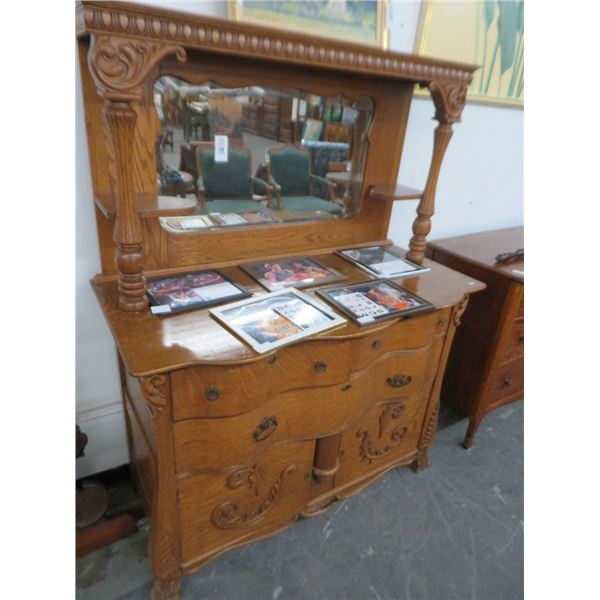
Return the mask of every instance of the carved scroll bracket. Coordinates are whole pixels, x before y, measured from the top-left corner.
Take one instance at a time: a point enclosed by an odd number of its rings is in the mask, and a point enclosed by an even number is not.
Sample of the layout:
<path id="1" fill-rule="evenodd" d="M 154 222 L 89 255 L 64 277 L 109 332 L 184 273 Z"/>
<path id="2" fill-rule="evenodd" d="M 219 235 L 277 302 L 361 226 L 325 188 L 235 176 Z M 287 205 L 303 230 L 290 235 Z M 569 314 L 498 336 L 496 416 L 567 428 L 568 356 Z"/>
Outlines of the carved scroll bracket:
<path id="1" fill-rule="evenodd" d="M 160 60 L 169 55 L 175 54 L 180 62 L 184 62 L 188 56 L 182 46 L 152 41 L 142 40 L 102 34 L 96 35 L 92 34 L 90 47 L 88 55 L 88 65 L 97 87 L 99 94 L 112 101 L 128 101 L 140 99 L 142 84 L 149 73 Z"/>
<path id="2" fill-rule="evenodd" d="M 141 379 L 141 383 L 142 391 L 151 410 L 153 416 L 161 415 L 167 403 L 169 395 L 169 385 L 167 375 L 154 375 L 149 377 L 145 377 Z"/>
<path id="3" fill-rule="evenodd" d="M 454 308 L 453 315 L 453 322 L 456 327 L 460 326 L 462 316 L 466 309 L 469 301 L 469 296 L 465 295 L 462 299 L 460 303 Z"/>
<path id="4" fill-rule="evenodd" d="M 444 155 L 453 133 L 452 126 L 455 122 L 459 122 L 466 100 L 466 91 L 469 83 L 461 84 L 450 82 L 432 81 L 427 86 L 430 91 L 436 109 L 434 118 L 440 122 L 434 133 L 434 143 L 432 157 L 426 185 L 420 202 L 417 208 L 417 217 L 413 224 L 413 235 L 409 244 L 409 251 L 406 256 L 410 260 L 418 264 L 422 264 L 425 253 L 427 236 L 431 229 L 431 219 L 435 210 L 435 195 L 442 162 Z"/>

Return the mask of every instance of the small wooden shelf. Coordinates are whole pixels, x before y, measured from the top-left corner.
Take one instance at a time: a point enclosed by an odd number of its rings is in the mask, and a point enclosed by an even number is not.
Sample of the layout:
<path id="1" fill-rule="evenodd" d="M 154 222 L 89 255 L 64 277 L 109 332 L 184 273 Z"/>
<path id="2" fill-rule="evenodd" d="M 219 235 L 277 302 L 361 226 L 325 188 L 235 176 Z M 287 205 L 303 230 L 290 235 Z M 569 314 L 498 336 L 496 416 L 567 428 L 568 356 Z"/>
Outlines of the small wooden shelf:
<path id="1" fill-rule="evenodd" d="M 370 187 L 369 193 L 369 197 L 378 200 L 391 200 L 396 201 L 421 199 L 424 191 L 404 185 L 398 185 L 392 186 L 388 184 L 375 184 Z"/>
<path id="2" fill-rule="evenodd" d="M 178 197 L 164 196 L 153 196 L 147 193 L 137 195 L 136 204 L 137 210 L 141 218 L 155 217 L 160 216 L 178 216 L 194 214 L 197 206 L 197 200 Z M 116 200 L 113 194 L 97 194 L 95 197 L 95 203 L 107 219 L 114 219 L 116 212 L 115 208 L 116 204 Z"/>

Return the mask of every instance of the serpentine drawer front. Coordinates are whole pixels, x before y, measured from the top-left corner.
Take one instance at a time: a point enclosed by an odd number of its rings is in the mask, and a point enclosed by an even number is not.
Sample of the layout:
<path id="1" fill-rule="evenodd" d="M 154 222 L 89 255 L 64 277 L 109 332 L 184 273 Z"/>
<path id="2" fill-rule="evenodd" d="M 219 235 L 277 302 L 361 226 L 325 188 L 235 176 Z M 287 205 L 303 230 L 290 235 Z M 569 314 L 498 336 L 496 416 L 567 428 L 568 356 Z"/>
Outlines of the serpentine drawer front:
<path id="1" fill-rule="evenodd" d="M 174 438 L 176 469 L 179 474 L 209 465 L 215 468 L 225 468 L 245 462 L 262 453 L 270 446 L 288 440 L 322 437 L 342 430 L 365 413 L 375 401 L 399 396 L 411 398 L 429 384 L 437 365 L 437 357 L 441 343 L 437 341 L 437 352 L 430 349 L 395 354 L 379 359 L 345 383 L 288 391 L 268 400 L 251 412 L 227 418 L 200 418 L 184 420 L 174 424 Z"/>
<path id="2" fill-rule="evenodd" d="M 219 417 L 232 416 L 248 412 L 264 403 L 275 395 L 286 391 L 315 386 L 326 386 L 346 382 L 356 373 L 364 370 L 380 357 L 402 348 L 409 350 L 426 348 L 432 344 L 435 337 L 447 329 L 447 320 L 436 311 L 401 322 L 392 322 L 374 331 L 366 330 L 358 336 L 346 339 L 330 338 L 313 338 L 302 344 L 283 348 L 275 353 L 246 363 L 211 367 L 196 367 L 177 370 L 172 373 L 173 413 L 175 421 L 197 417 Z"/>

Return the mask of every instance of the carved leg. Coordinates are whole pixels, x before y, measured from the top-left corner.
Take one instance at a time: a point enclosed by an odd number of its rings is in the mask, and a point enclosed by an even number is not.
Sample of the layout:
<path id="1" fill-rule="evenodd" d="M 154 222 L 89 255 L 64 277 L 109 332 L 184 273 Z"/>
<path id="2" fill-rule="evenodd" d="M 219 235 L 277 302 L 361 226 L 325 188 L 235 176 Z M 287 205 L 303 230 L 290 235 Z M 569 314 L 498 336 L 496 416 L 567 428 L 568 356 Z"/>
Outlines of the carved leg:
<path id="1" fill-rule="evenodd" d="M 415 459 L 411 466 L 414 472 L 419 472 L 425 470 L 429 466 L 428 453 L 429 447 L 426 447 L 419 450 Z"/>
<path id="2" fill-rule="evenodd" d="M 181 577 L 177 577 L 172 579 L 164 580 L 156 579 L 150 593 L 150 600 L 180 600 L 180 589 Z"/>

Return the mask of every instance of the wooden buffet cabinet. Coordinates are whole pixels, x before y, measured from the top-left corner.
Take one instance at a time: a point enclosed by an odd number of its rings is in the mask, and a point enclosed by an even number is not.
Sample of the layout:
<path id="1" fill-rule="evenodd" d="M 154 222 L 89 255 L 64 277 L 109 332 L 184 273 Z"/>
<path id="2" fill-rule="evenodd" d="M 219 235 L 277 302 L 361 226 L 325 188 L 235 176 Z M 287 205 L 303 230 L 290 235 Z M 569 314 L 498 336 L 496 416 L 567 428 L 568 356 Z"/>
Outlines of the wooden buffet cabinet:
<path id="1" fill-rule="evenodd" d="M 391 468 L 410 464 L 417 470 L 427 466 L 427 453 L 436 431 L 440 388 L 451 344 L 470 294 L 483 289 L 484 284 L 423 258 L 434 209 L 435 190 L 443 155 L 462 110 L 473 67 L 231 22 L 115 2 L 85 2 L 77 6 L 77 28 L 88 140 L 102 269 L 92 283 L 118 348 L 131 463 L 151 518 L 149 553 L 156 578 L 152 598 L 178 598 L 181 574 L 191 572 L 228 549 L 274 533 L 300 517 L 319 514 L 339 499 L 351 496 Z M 223 86 L 288 85 L 327 97 L 371 98 L 376 111 L 367 135 L 368 149 L 358 210 L 351 218 L 172 234 L 161 228 L 158 216 L 194 213 L 193 200 L 156 198 L 154 142 L 160 126 L 152 106 L 152 83 L 163 74 L 194 82 L 214 81 Z M 419 200 L 408 257 L 432 268 L 425 274 L 395 281 L 435 305 L 432 312 L 362 328 L 350 321 L 343 327 L 259 356 L 201 309 L 162 319 L 148 312 L 146 277 L 215 267 L 256 294 L 264 291 L 238 267 L 241 262 L 308 254 L 343 273 L 349 282 L 372 278 L 334 253 L 335 249 L 392 243 L 386 237 L 394 200 Z M 423 191 L 395 187 L 414 84 L 430 88 L 437 121 L 430 172 Z"/>

